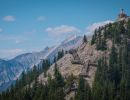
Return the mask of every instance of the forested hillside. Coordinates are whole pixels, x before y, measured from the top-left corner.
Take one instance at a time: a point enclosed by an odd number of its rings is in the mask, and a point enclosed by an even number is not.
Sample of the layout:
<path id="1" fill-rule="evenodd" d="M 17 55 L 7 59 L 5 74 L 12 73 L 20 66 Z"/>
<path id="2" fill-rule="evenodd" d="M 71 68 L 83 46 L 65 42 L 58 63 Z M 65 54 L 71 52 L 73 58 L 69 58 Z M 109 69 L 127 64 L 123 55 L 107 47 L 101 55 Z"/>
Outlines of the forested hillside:
<path id="1" fill-rule="evenodd" d="M 72 100 L 130 100 L 130 19 L 125 19 L 123 20 L 117 21 L 98 28 L 99 29 L 96 29 L 91 41 L 88 41 L 86 36 L 84 36 L 83 40 L 83 44 L 87 44 L 91 46 L 95 46 L 97 51 L 103 52 L 103 56 L 97 61 L 95 77 L 91 87 L 86 80 L 84 76 L 80 75 L 77 77 L 72 74 L 67 77 L 62 76 L 57 64 L 57 61 L 63 57 L 64 57 L 65 53 L 69 53 L 63 51 L 59 52 L 57 57 L 54 58 L 54 76 L 53 78 L 50 74 L 46 74 L 47 70 L 49 69 L 51 64 L 50 64 L 49 60 L 43 60 L 43 67 L 41 68 L 34 67 L 33 70 L 26 73 L 23 73 L 22 77 L 18 80 L 17 80 L 16 84 L 9 89 L 7 91 L 0 94 L 0 100 L 64 100 L 68 92 L 65 91 L 74 91 L 74 95 L 69 99 Z M 47 81 L 43 84 L 38 81 L 37 78 L 43 71 L 45 76 L 47 76 Z M 109 41 L 111 41 L 112 45 L 113 46 L 109 46 Z M 107 55 L 109 52 L 109 56 Z"/>
<path id="2" fill-rule="evenodd" d="M 121 20 L 123 21 L 116 22 L 112 24 L 109 24 L 104 27 L 100 28 L 99 29 L 95 31 L 95 33 L 91 42 L 92 44 L 96 43 L 96 46 L 98 50 L 107 50 L 106 43 L 107 40 L 111 40 L 113 44 L 111 50 L 110 56 L 108 60 L 105 56 L 100 60 L 98 62 L 97 70 L 95 80 L 93 84 L 92 92 L 94 100 L 130 100 L 130 61 L 130 40 L 129 42 L 130 36 L 130 20 Z M 102 31 L 104 32 L 101 32 Z"/>

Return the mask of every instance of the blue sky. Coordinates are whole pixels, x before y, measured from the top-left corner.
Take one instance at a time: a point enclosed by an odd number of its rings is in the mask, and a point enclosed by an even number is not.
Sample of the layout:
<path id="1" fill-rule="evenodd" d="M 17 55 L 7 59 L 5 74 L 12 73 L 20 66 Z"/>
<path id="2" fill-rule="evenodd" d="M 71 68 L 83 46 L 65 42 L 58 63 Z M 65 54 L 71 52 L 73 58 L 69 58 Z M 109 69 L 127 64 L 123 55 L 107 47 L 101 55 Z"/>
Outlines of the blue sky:
<path id="1" fill-rule="evenodd" d="M 121 8 L 124 8 L 126 13 L 130 16 L 130 0 L 122 0 L 118 1 L 114 0 L 0 0 L 0 58 L 11 58 L 21 53 L 26 52 L 38 51 L 42 50 L 47 46 L 52 46 L 57 44 L 64 40 L 66 38 L 74 34 L 80 35 L 86 32 L 87 27 L 92 24 L 94 23 L 101 22 L 108 20 L 116 20 L 118 14 Z"/>

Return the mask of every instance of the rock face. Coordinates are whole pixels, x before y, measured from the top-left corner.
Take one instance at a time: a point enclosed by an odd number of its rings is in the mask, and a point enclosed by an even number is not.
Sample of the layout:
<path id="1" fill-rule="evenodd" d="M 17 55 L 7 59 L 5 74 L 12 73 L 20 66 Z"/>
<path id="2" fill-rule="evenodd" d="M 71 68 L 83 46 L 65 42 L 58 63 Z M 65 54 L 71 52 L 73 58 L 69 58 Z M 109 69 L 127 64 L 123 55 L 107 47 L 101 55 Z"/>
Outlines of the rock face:
<path id="1" fill-rule="evenodd" d="M 92 86 L 92 82 L 93 83 L 96 70 L 97 69 L 96 66 L 98 59 L 100 59 L 103 53 L 101 51 L 97 51 L 94 44 L 92 47 L 89 43 L 86 44 L 82 44 L 80 48 L 78 49 L 78 53 L 80 57 L 80 59 L 84 62 L 83 67 L 82 71 L 81 69 L 81 74 L 84 73 L 82 74 L 86 74 L 84 78 L 86 79 L 90 86 Z"/>
<path id="2" fill-rule="evenodd" d="M 90 43 L 85 44 L 85 43 L 80 45 L 79 47 L 74 50 L 70 50 L 72 51 L 68 54 L 64 55 L 65 56 L 61 58 L 61 59 L 56 62 L 57 66 L 59 69 L 59 70 L 64 77 L 66 77 L 72 74 L 77 77 L 80 77 L 78 76 L 82 75 L 86 81 L 90 86 L 91 88 L 92 86 L 92 84 L 94 80 L 96 71 L 97 69 L 97 63 L 98 59 L 99 59 L 104 56 L 109 58 L 110 49 L 112 46 L 112 42 L 109 40 L 107 40 L 107 45 L 108 49 L 105 51 L 103 51 L 97 50 L 95 45 L 91 45 Z M 55 65 L 54 63 L 51 67 L 50 65 L 49 71 L 48 69 L 47 74 L 50 74 L 54 79 L 54 71 Z M 75 91 L 70 91 L 70 92 L 66 94 L 65 99 L 65 100 L 69 100 L 72 97 L 73 98 L 75 94 Z M 39 81 L 43 83 L 43 84 L 47 82 L 47 77 L 44 77 L 44 73 L 42 73 L 38 78 Z M 78 55 L 79 60 L 83 63 L 73 63 L 71 62 L 76 59 L 73 57 L 78 57 L 74 55 Z M 77 54 L 72 54 L 75 53 Z"/>
<path id="3" fill-rule="evenodd" d="M 91 88 L 92 86 L 92 84 L 94 80 L 96 71 L 97 69 L 97 63 L 98 59 L 99 59 L 104 56 L 107 57 L 109 57 L 109 47 L 110 49 L 112 45 L 111 41 L 108 40 L 107 43 L 108 50 L 106 51 L 104 51 L 96 50 L 96 46 L 94 45 L 90 45 L 90 43 L 85 44 L 81 44 L 76 50 L 76 52 L 82 63 L 73 64 L 72 62 L 76 56 L 73 56 L 73 54 L 67 54 L 59 60 L 55 63 L 57 63 L 57 68 L 58 66 L 59 70 L 63 76 L 64 77 L 66 77 L 72 74 L 77 77 L 81 75 L 83 75 L 84 79 L 85 79 L 88 84 L 89 84 Z M 49 71 L 48 69 L 47 74 L 50 74 L 54 79 L 54 71 L 55 65 L 54 63 L 51 67 L 50 65 Z M 44 73 L 42 73 L 38 78 L 39 81 L 43 83 L 47 82 L 47 77 L 44 77 Z M 66 98 L 64 99 L 68 100 L 76 94 L 74 93 L 76 92 L 72 91 L 64 97 Z M 82 74 L 86 74 L 84 75 Z"/>
<path id="4" fill-rule="evenodd" d="M 80 70 L 81 70 L 83 66 L 79 64 L 73 64 L 72 65 L 71 60 L 73 60 L 73 56 L 69 54 L 67 54 L 57 62 L 57 65 L 61 73 L 64 77 L 66 77 L 72 74 L 75 76 L 78 76 L 80 72 Z M 48 73 L 52 75 L 54 74 L 54 68 L 55 64 L 53 64 L 47 72 Z"/>
<path id="5" fill-rule="evenodd" d="M 80 65 L 80 63 L 76 64 L 74 64 L 70 61 L 74 60 L 74 57 L 76 57 L 71 54 L 67 54 L 62 58 L 55 63 L 57 63 L 57 67 L 58 67 L 61 73 L 64 77 L 66 77 L 72 74 L 77 77 L 82 73 L 82 70 L 85 70 L 85 71 L 88 76 L 85 77 L 85 78 L 88 82 L 90 86 L 92 86 L 92 82 L 93 82 L 96 70 L 96 66 L 95 64 L 98 59 L 103 55 L 103 52 L 99 51 L 98 52 L 95 48 L 95 46 L 91 46 L 88 42 L 88 44 L 82 44 L 82 45 L 78 47 L 77 52 L 78 55 L 82 62 L 84 62 L 84 64 L 81 63 Z M 53 76 L 54 74 L 54 69 L 55 65 L 54 63 L 51 67 L 50 65 L 49 71 L 48 69 L 47 74 L 49 74 Z M 45 81 L 46 79 L 45 77 L 44 79 L 44 74 L 41 74 L 39 77 L 39 81 L 43 81 L 41 80 Z M 87 71 L 86 72 L 86 62 L 89 62 L 87 61 L 92 62 L 89 65 L 89 67 Z"/>

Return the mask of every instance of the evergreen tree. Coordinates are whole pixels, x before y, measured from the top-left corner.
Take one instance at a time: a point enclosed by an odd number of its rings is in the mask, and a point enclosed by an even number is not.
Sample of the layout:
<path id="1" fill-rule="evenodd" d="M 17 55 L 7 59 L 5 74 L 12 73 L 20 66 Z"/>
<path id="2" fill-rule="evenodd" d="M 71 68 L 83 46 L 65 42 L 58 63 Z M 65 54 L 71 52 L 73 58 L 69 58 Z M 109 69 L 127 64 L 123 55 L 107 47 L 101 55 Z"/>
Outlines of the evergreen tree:
<path id="1" fill-rule="evenodd" d="M 83 38 L 83 43 L 87 43 L 87 41 L 88 43 L 87 38 L 85 34 Z"/>
<path id="2" fill-rule="evenodd" d="M 130 20 L 129 18 L 127 25 L 127 31 L 128 37 L 130 40 Z"/>
<path id="3" fill-rule="evenodd" d="M 75 97 L 75 100 L 84 100 L 85 99 L 84 95 L 85 91 L 85 82 L 82 76 L 80 76 L 79 80 L 79 84 L 77 93 Z"/>
<path id="4" fill-rule="evenodd" d="M 62 51 L 59 51 L 57 56 L 57 60 L 58 60 L 64 56 L 64 50 L 62 48 Z"/>
<path id="5" fill-rule="evenodd" d="M 91 100 L 92 99 L 91 96 L 91 90 L 88 84 L 86 83 L 85 82 L 85 81 L 82 76 L 79 77 L 79 81 L 78 90 L 76 96 L 75 95 L 75 100 Z"/>
<path id="6" fill-rule="evenodd" d="M 97 34 L 97 30 L 95 30 L 94 33 L 93 37 L 92 35 L 91 45 L 92 45 L 96 42 Z"/>
<path id="7" fill-rule="evenodd" d="M 55 67 L 54 74 L 56 82 L 59 87 L 62 86 L 60 87 L 64 86 L 64 80 L 60 72 L 59 71 L 59 70 L 56 63 L 55 62 Z"/>

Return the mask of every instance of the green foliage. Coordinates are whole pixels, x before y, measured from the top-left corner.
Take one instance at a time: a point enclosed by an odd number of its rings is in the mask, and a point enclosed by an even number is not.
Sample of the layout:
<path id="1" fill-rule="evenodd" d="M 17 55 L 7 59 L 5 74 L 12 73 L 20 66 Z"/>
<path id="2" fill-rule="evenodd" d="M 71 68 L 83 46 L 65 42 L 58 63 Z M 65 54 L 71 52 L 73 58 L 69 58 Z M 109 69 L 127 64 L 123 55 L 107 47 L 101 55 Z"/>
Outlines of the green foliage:
<path id="1" fill-rule="evenodd" d="M 97 71 L 95 76 L 95 80 L 93 84 L 92 94 L 93 100 L 129 100 L 130 98 L 130 94 L 129 96 L 130 90 L 130 64 L 128 60 L 130 56 L 129 54 L 130 52 L 128 49 L 128 45 L 127 40 L 126 38 L 120 47 L 119 45 L 119 52 L 115 46 L 117 44 L 113 44 L 110 55 L 109 62 L 110 63 L 107 63 L 107 59 L 104 57 L 98 62 Z"/>
<path id="2" fill-rule="evenodd" d="M 59 51 L 57 56 L 57 60 L 58 60 L 64 56 L 64 50 L 62 48 L 62 51 Z"/>
<path id="3" fill-rule="evenodd" d="M 55 67 L 54 74 L 57 85 L 60 87 L 64 86 L 64 80 L 58 69 L 57 64 L 55 62 Z"/>
<path id="4" fill-rule="evenodd" d="M 106 42 L 106 37 L 105 32 L 103 36 L 102 34 L 102 28 L 99 27 L 99 29 L 96 29 L 94 35 L 92 36 L 91 45 L 96 44 L 97 51 L 98 50 L 102 50 L 102 51 L 107 49 Z"/>
<path id="5" fill-rule="evenodd" d="M 38 79 L 34 77 L 33 79 L 34 79 L 31 83 L 27 83 L 26 80 L 27 82 L 26 78 L 26 74 L 24 73 L 22 74 L 22 78 L 19 80 L 18 81 L 15 86 L 13 86 L 10 90 L 5 92 L 5 93 L 0 94 L 0 100 L 64 100 L 64 94 L 63 90 L 64 80 L 61 75 L 58 69 L 56 67 L 55 70 L 55 79 L 52 79 L 50 76 L 48 80 L 48 84 L 42 85 L 44 84 L 40 84 L 37 80 Z M 34 66 L 32 74 L 37 75 L 37 68 Z M 26 83 L 22 83 L 22 85 L 20 84 L 21 82 L 26 82 Z"/>
<path id="6" fill-rule="evenodd" d="M 130 38 L 130 20 L 128 20 L 127 26 L 127 30 L 128 38 Z"/>
<path id="7" fill-rule="evenodd" d="M 83 38 L 83 43 L 87 43 L 88 42 L 87 37 L 85 34 Z"/>
<path id="8" fill-rule="evenodd" d="M 123 21 L 117 22 L 116 22 L 112 24 L 111 23 L 106 25 L 103 27 L 99 27 L 99 28 L 95 30 L 93 37 L 92 35 L 91 45 L 96 44 L 97 51 L 98 50 L 102 50 L 102 51 L 107 49 L 107 47 L 106 43 L 107 39 L 113 40 L 112 41 L 113 43 L 118 45 L 122 45 L 121 44 L 123 41 L 124 37 L 130 38 L 130 20 L 129 18 L 128 22 Z"/>
<path id="9" fill-rule="evenodd" d="M 77 93 L 75 97 L 75 100 L 91 100 L 91 90 L 88 84 L 84 82 L 86 81 L 84 79 L 81 75 L 79 79 L 79 84 Z"/>
<path id="10" fill-rule="evenodd" d="M 44 76 L 46 77 L 46 72 L 49 68 L 51 64 L 50 65 L 50 60 L 46 59 L 42 61 L 42 68 L 41 72 L 44 72 Z"/>
<path id="11" fill-rule="evenodd" d="M 95 80 L 93 84 L 93 90 L 92 88 L 93 98 L 95 100 L 129 100 L 130 98 L 129 94 L 130 92 L 130 66 L 129 59 L 130 55 L 128 39 L 130 38 L 130 19 L 128 22 L 120 21 L 121 22 L 116 22 L 112 24 L 109 24 L 105 26 L 102 34 L 100 33 L 101 29 L 98 29 L 98 32 L 96 32 L 96 38 L 94 37 L 95 35 L 93 37 L 91 42 L 96 44 L 97 49 L 100 50 L 105 50 L 101 48 L 104 47 L 106 43 L 105 42 L 101 42 L 103 41 L 102 39 L 106 40 L 108 39 L 112 40 L 113 44 L 111 51 L 109 60 L 109 64 L 107 63 L 106 62 L 106 58 L 101 59 L 98 64 L 97 69 Z"/>
<path id="12" fill-rule="evenodd" d="M 92 36 L 91 45 L 95 44 L 96 43 L 97 33 L 97 28 L 94 32 L 94 35 Z"/>

